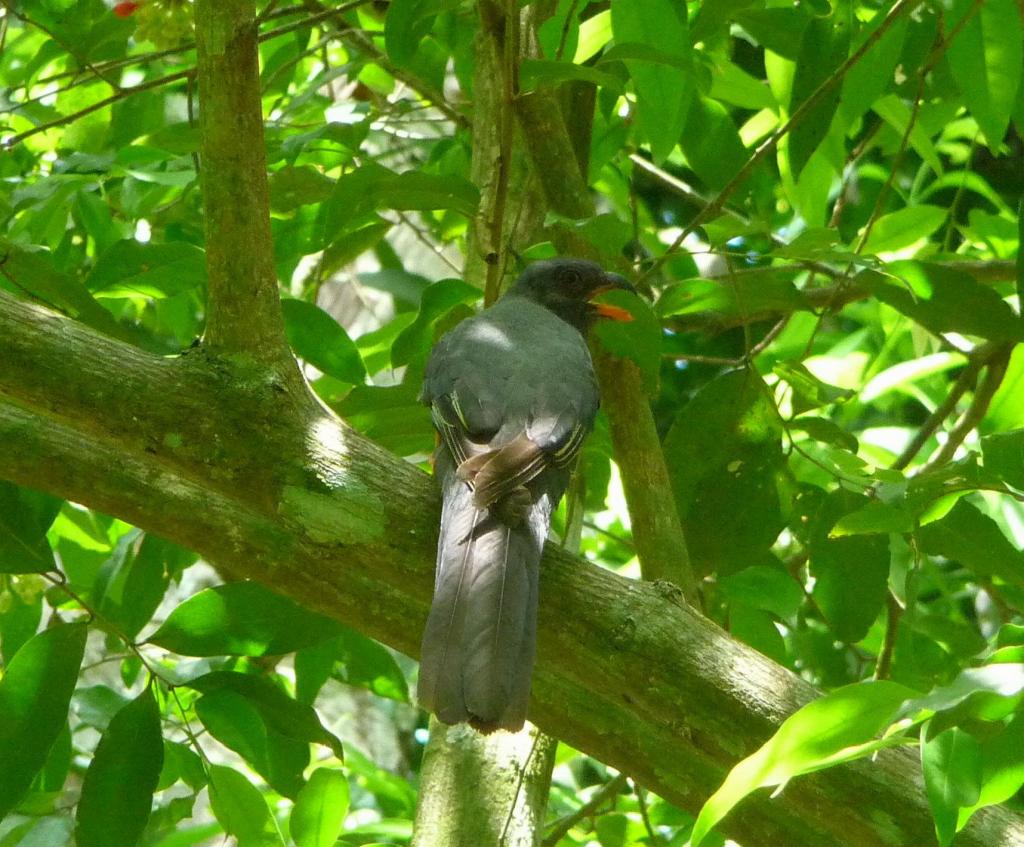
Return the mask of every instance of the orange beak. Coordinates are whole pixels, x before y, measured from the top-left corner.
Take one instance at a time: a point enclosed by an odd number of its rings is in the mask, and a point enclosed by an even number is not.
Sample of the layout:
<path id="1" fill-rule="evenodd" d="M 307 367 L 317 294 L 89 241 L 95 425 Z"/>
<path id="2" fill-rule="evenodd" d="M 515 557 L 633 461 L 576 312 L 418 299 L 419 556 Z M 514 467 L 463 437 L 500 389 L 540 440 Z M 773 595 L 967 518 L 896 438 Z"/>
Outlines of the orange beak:
<path id="1" fill-rule="evenodd" d="M 622 322 L 629 322 L 634 320 L 633 315 L 627 310 L 620 307 L 609 304 L 599 303 L 592 303 L 593 310 L 598 315 L 602 317 Z"/>
<path id="2" fill-rule="evenodd" d="M 593 291 L 589 299 L 591 308 L 594 313 L 602 317 L 621 322 L 629 322 L 634 320 L 633 315 L 627 310 L 611 304 L 594 302 L 594 298 L 613 290 L 627 290 L 635 293 L 635 289 L 622 277 L 615 274 L 606 274 L 606 278 L 611 280 L 609 284 L 601 286 Z"/>

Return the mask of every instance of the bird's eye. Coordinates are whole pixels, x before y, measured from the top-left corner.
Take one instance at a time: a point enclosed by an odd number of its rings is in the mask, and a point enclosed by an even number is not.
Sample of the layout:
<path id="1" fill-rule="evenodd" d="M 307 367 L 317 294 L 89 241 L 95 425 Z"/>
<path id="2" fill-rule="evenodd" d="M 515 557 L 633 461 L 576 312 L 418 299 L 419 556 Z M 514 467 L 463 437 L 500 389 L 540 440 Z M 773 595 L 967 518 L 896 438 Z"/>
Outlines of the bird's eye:
<path id="1" fill-rule="evenodd" d="M 563 284 L 566 288 L 575 289 L 581 286 L 583 282 L 583 274 L 576 268 L 570 267 L 564 269 L 561 275 Z"/>

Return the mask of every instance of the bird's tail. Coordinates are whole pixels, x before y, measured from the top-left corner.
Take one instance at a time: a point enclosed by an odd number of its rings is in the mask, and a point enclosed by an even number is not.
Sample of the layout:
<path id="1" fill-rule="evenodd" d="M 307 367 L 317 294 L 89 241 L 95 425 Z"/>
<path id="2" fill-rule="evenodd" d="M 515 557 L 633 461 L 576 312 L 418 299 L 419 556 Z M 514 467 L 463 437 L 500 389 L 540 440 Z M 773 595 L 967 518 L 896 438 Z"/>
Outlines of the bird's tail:
<path id="1" fill-rule="evenodd" d="M 491 509 L 479 508 L 468 485 L 449 468 L 438 474 L 443 481 L 444 494 L 433 603 L 423 637 L 418 690 L 419 703 L 447 724 L 467 722 L 484 732 L 500 729 L 519 730 L 525 722 L 535 650 L 539 564 L 550 518 L 549 498 L 543 494 L 527 509 L 522 524 L 514 527 L 501 522 Z"/>

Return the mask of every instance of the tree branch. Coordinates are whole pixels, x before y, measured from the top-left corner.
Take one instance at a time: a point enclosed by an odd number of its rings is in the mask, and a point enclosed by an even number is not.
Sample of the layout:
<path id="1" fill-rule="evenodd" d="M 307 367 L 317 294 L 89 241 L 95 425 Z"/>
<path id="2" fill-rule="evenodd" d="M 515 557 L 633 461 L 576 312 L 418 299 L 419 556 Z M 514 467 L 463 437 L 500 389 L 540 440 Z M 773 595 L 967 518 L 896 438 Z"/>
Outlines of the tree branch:
<path id="1" fill-rule="evenodd" d="M 215 358 L 202 348 L 176 359 L 160 358 L 99 334 L 76 322 L 0 292 L 0 335 L 6 342 L 0 372 L 0 476 L 111 513 L 193 549 L 235 576 L 255 579 L 398 649 L 415 656 L 431 596 L 439 497 L 429 477 L 355 433 L 312 399 L 273 379 L 256 380 L 236 362 Z M 629 581 L 549 546 L 541 572 L 538 658 L 530 716 L 543 730 L 627 773 L 650 789 L 693 812 L 719 784 L 728 769 L 762 743 L 792 711 L 816 695 L 810 686 L 690 610 L 670 584 Z M 777 801 L 761 794 L 745 802 L 722 827 L 733 837 L 762 845 L 932 843 L 933 827 L 914 752 L 890 751 L 877 758 L 795 780 Z M 1024 844 L 1024 820 L 998 807 L 975 815 L 959 843 L 969 846 Z"/>
<path id="2" fill-rule="evenodd" d="M 233 354 L 242 353 L 257 362 L 274 366 L 279 373 L 299 377 L 286 343 L 278 291 L 269 218 L 269 196 L 260 91 L 254 0 L 198 0 L 195 6 L 199 86 L 203 200 L 206 223 L 206 256 L 209 289 L 205 341 L 213 351 Z"/>

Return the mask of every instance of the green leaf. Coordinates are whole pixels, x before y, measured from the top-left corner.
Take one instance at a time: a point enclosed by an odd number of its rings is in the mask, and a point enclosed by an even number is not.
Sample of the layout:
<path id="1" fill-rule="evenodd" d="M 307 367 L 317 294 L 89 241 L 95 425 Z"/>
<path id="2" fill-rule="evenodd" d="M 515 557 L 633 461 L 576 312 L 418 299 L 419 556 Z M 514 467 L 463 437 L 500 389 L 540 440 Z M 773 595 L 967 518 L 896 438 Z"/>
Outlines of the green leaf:
<path id="1" fill-rule="evenodd" d="M 1024 713 L 1019 713 L 996 735 L 983 741 L 981 747 L 982 770 L 980 791 L 976 803 L 968 808 L 961 809 L 957 825 L 958 831 L 964 827 L 972 814 L 980 808 L 1007 801 L 1016 794 L 1024 783 L 1024 717 Z"/>
<path id="2" fill-rule="evenodd" d="M 159 711 L 151 688 L 147 687 L 138 697 L 117 713 L 99 742 L 83 781 L 81 796 L 76 813 L 77 827 L 77 842 L 80 847 L 132 847 L 138 843 L 149 819 L 151 804 L 163 763 L 163 746 Z"/>
<path id="3" fill-rule="evenodd" d="M 62 501 L 49 495 L 0 480 L 0 573 L 40 573 L 56 570 L 55 560 L 46 533 L 61 508 Z"/>
<path id="4" fill-rule="evenodd" d="M 859 392 L 859 398 L 862 403 L 869 403 L 892 392 L 898 390 L 914 397 L 919 396 L 917 382 L 939 373 L 964 366 L 968 361 L 966 356 L 958 352 L 945 351 L 898 362 L 875 375 Z"/>
<path id="5" fill-rule="evenodd" d="M 937 150 L 928 134 L 913 117 L 910 110 L 896 94 L 881 97 L 873 103 L 871 108 L 902 137 L 909 131 L 909 144 L 937 175 L 943 174 L 943 166 Z"/>
<path id="6" fill-rule="evenodd" d="M 909 24 L 904 18 L 892 25 L 889 29 L 847 73 L 842 83 L 840 109 L 845 124 L 849 126 L 866 112 L 878 98 L 882 96 L 894 82 L 894 73 L 900 58 Z M 866 40 L 870 38 L 887 17 L 886 11 L 883 7 L 877 11 L 872 19 L 856 36 L 851 52 L 861 47 Z"/>
<path id="7" fill-rule="evenodd" d="M 197 792 L 207 785 L 208 779 L 202 760 L 197 753 L 182 743 L 164 740 L 164 763 L 170 762 L 178 778 L 192 789 Z"/>
<path id="8" fill-rule="evenodd" d="M 93 599 L 105 617 L 119 624 L 125 634 L 134 637 L 150 619 L 162 600 L 171 578 L 180 573 L 184 566 L 195 561 L 196 555 L 156 536 L 134 531 L 120 537 L 110 557 L 101 567 L 93 587 Z"/>
<path id="9" fill-rule="evenodd" d="M 923 696 L 910 699 L 901 707 L 899 716 L 909 718 L 915 722 L 927 719 L 938 713 L 959 708 L 964 702 L 981 695 L 992 695 L 1009 699 L 1014 698 L 1024 690 L 1024 663 L 998 663 L 978 668 L 968 668 L 961 671 L 951 683 L 937 688 Z"/>
<path id="10" fill-rule="evenodd" d="M 433 449 L 435 435 L 429 411 L 418 399 L 419 385 L 408 379 L 404 384 L 393 386 L 358 386 L 334 407 L 338 414 L 357 430 L 398 455 L 407 456 L 418 454 L 429 454 Z"/>
<path id="11" fill-rule="evenodd" d="M 589 17 L 580 23 L 579 40 L 573 58 L 574 63 L 581 64 L 590 59 L 608 43 L 612 36 L 611 13 L 609 9 L 605 9 Z"/>
<path id="12" fill-rule="evenodd" d="M 177 242 L 161 244 L 141 243 L 133 239 L 126 239 L 116 243 L 100 257 L 86 279 L 85 284 L 89 291 L 107 297 L 121 297 L 138 294 L 155 298 L 168 297 L 205 286 L 206 282 L 205 254 L 203 250 L 189 243 Z"/>
<path id="13" fill-rule="evenodd" d="M 981 443 L 985 468 L 1013 487 L 1024 491 L 1024 429 L 1019 429 L 1008 432 L 994 434 L 982 438 Z"/>
<path id="14" fill-rule="evenodd" d="M 243 695 L 225 688 L 211 690 L 196 701 L 195 710 L 197 716 L 211 736 L 242 757 L 276 791 L 285 796 L 295 798 L 302 785 L 302 773 L 309 764 L 310 756 L 308 745 L 283 736 L 271 730 L 266 724 L 258 708 Z"/>
<path id="15" fill-rule="evenodd" d="M 829 534 L 838 519 L 867 505 L 867 498 L 839 489 L 830 493 L 810 518 L 809 567 L 816 580 L 812 594 L 839 640 L 852 643 L 862 639 L 884 606 L 889 574 L 890 557 L 888 536 L 860 535 L 836 538 Z"/>
<path id="16" fill-rule="evenodd" d="M 959 332 L 999 341 L 1017 341 L 1024 338 L 1024 326 L 1008 304 L 993 290 L 984 286 L 969 275 L 952 268 L 911 261 L 899 261 L 888 264 L 886 276 L 873 270 L 861 272 L 855 279 L 874 296 L 933 332 Z"/>
<path id="17" fill-rule="evenodd" d="M 37 631 L 42 617 L 42 595 L 25 602 L 14 592 L 10 592 L 0 606 L 0 656 L 4 665 L 8 664 L 17 652 Z"/>
<path id="18" fill-rule="evenodd" d="M 859 446 L 856 437 L 828 419 L 811 416 L 804 416 L 788 421 L 787 426 L 790 431 L 795 430 L 802 431 L 815 441 L 835 446 L 853 453 L 857 453 Z"/>
<path id="19" fill-rule="evenodd" d="M 9 813 L 27 791 L 35 775 L 46 763 L 48 752 L 67 722 L 69 703 L 77 678 L 85 646 L 87 627 L 83 624 L 64 624 L 47 629 L 27 641 L 10 662 L 0 682 L 0 762 L 0 820 Z"/>
<path id="20" fill-rule="evenodd" d="M 346 683 L 366 688 L 377 695 L 402 702 L 409 702 L 408 688 L 404 675 L 394 657 L 387 648 L 375 641 L 343 626 L 342 634 L 335 642 L 336 655 L 340 668 L 336 676 Z"/>
<path id="21" fill-rule="evenodd" d="M 471 218 L 476 212 L 479 201 L 479 190 L 465 178 L 455 175 L 439 175 L 413 171 L 406 171 L 381 182 L 377 189 L 376 199 L 380 207 L 398 210 L 423 210 L 450 209 Z"/>
<path id="22" fill-rule="evenodd" d="M 435 16 L 442 6 L 441 0 L 392 0 L 388 6 L 385 19 L 384 38 L 386 52 L 391 61 L 398 67 L 407 67 L 412 60 L 423 38 L 430 32 Z"/>
<path id="23" fill-rule="evenodd" d="M 977 741 L 965 731 L 955 727 L 940 733 L 930 740 L 926 740 L 927 725 L 922 728 L 921 758 L 926 791 L 933 812 L 939 844 L 943 847 L 952 843 L 955 834 L 959 807 L 971 807 L 979 798 L 982 775 L 981 748 Z"/>
<path id="24" fill-rule="evenodd" d="M 327 277 L 353 261 L 365 252 L 378 244 L 391 227 L 391 223 L 372 215 L 373 219 L 369 224 L 345 230 L 329 241 L 324 251 L 320 271 L 321 277 Z"/>
<path id="25" fill-rule="evenodd" d="M 691 60 L 690 42 L 687 30 L 685 8 L 681 14 L 671 0 L 613 0 L 611 7 L 613 31 L 617 48 L 629 44 L 641 45 L 678 61 L 681 67 L 634 58 L 626 62 L 636 90 L 638 127 L 649 143 L 654 161 L 659 164 L 669 155 L 679 139 L 684 126 L 694 87 L 689 72 L 684 69 Z"/>
<path id="26" fill-rule="evenodd" d="M 791 387 L 794 395 L 793 400 L 794 411 L 798 414 L 811 409 L 844 402 L 854 396 L 855 392 L 849 389 L 843 389 L 829 384 L 815 377 L 802 362 L 780 362 L 773 367 L 773 371 Z"/>
<path id="27" fill-rule="evenodd" d="M 1020 397 L 1024 395 L 1024 345 L 1017 345 L 1014 349 L 1002 380 L 989 406 L 988 412 L 983 422 L 983 432 L 1006 431 L 1024 427 L 1024 403 L 1020 403 Z"/>
<path id="28" fill-rule="evenodd" d="M 283 842 L 272 818 L 266 801 L 259 791 L 243 775 L 232 769 L 221 765 L 211 765 L 209 794 L 211 806 L 214 814 L 226 832 L 237 839 L 238 847 L 283 847 Z"/>
<path id="29" fill-rule="evenodd" d="M 1016 252 L 1016 289 L 1019 304 L 1024 304 L 1024 252 L 1019 249 L 1020 245 L 1024 242 L 1024 197 L 1022 197 L 1019 204 L 1017 212 L 1017 242 L 1018 248 Z M 1020 307 L 1024 312 L 1024 305 Z"/>
<path id="30" fill-rule="evenodd" d="M 868 755 L 881 747 L 900 741 L 872 742 L 873 738 L 890 723 L 901 702 L 913 693 L 911 689 L 888 681 L 874 681 L 845 686 L 805 706 L 784 722 L 772 738 L 757 751 L 734 767 L 723 784 L 704 805 L 699 814 L 691 838 L 692 847 L 698 847 L 714 826 L 743 799 L 758 788 L 784 784 L 794 777 Z"/>
<path id="31" fill-rule="evenodd" d="M 364 382 L 366 373 L 359 350 L 341 325 L 325 311 L 311 303 L 291 298 L 282 300 L 281 304 L 285 322 L 285 329 L 289 343 L 298 356 L 323 372 L 344 382 L 359 384 Z"/>
<path id="32" fill-rule="evenodd" d="M 782 7 L 756 8 L 747 9 L 735 15 L 735 21 L 754 37 L 757 42 L 772 52 L 790 60 L 796 60 L 803 44 L 803 35 L 811 19 L 804 7 L 797 7 L 790 4 Z"/>
<path id="33" fill-rule="evenodd" d="M 704 0 L 698 9 L 694 18 L 691 33 L 691 38 L 694 44 L 707 40 L 711 37 L 728 31 L 730 24 L 736 14 L 756 4 L 753 0 Z"/>
<path id="34" fill-rule="evenodd" d="M 731 601 L 739 601 L 753 608 L 771 612 L 781 618 L 789 617 L 795 614 L 801 605 L 804 597 L 803 589 L 784 568 L 755 565 L 719 579 L 720 591 Z"/>
<path id="35" fill-rule="evenodd" d="M 188 682 L 188 686 L 207 695 L 224 691 L 236 694 L 244 698 L 254 707 L 267 728 L 283 737 L 306 743 L 316 743 L 327 747 L 340 759 L 345 756 L 341 743 L 337 737 L 325 729 L 315 711 L 308 705 L 296 701 L 266 678 L 237 672 L 215 671 Z"/>
<path id="36" fill-rule="evenodd" d="M 715 100 L 698 96 L 694 96 L 688 112 L 680 143 L 688 164 L 707 186 L 716 191 L 723 189 L 747 160 L 748 153 L 740 138 L 736 127 L 727 109 Z M 742 189 L 737 192 L 742 195 Z"/>
<path id="37" fill-rule="evenodd" d="M 633 319 L 629 321 L 599 320 L 593 334 L 600 339 L 602 347 L 615 357 L 631 359 L 640 370 L 646 391 L 653 396 L 657 393 L 659 371 L 661 363 L 662 329 L 652 309 L 636 295 L 621 291 L 611 291 L 599 298 L 600 302 L 616 306 L 629 312 Z"/>
<path id="38" fill-rule="evenodd" d="M 176 653 L 193 656 L 242 655 L 256 656 L 285 654 L 336 636 L 339 625 L 325 617 L 314 613 L 254 582 L 235 582 L 201 591 L 177 607 L 148 641 Z"/>
<path id="39" fill-rule="evenodd" d="M 974 0 L 954 0 L 951 13 L 946 19 L 947 32 L 951 32 L 967 14 L 973 15 L 949 44 L 946 54 L 954 78 L 963 95 L 964 104 L 975 118 L 993 155 L 999 152 L 1015 102 L 1024 63 L 1024 41 L 1018 5 L 1014 0 L 986 0 L 976 10 Z"/>
<path id="40" fill-rule="evenodd" d="M 1024 554 L 1007 539 L 997 523 L 966 500 L 961 499 L 946 516 L 921 528 L 917 537 L 922 551 L 930 555 L 940 555 L 959 562 L 984 577 L 996 576 L 1009 584 L 1024 588 Z"/>
<path id="41" fill-rule="evenodd" d="M 271 175 L 269 183 L 271 211 L 282 213 L 291 211 L 302 205 L 320 203 L 327 199 L 333 191 L 334 182 L 323 175 L 321 171 L 311 166 L 286 166 Z"/>
<path id="42" fill-rule="evenodd" d="M 289 820 L 290 834 L 298 847 L 333 847 L 342 830 L 349 805 L 349 789 L 347 780 L 342 772 L 320 767 L 312 773 L 307 783 L 300 792 Z"/>
<path id="43" fill-rule="evenodd" d="M 810 309 L 802 293 L 793 286 L 791 273 L 760 269 L 757 273 L 739 273 L 723 279 L 692 279 L 668 287 L 659 299 L 657 305 L 658 314 L 664 318 L 682 315 L 710 313 L 724 321 L 735 318 L 745 318 L 765 312 L 788 311 Z"/>
<path id="44" fill-rule="evenodd" d="M 850 38 L 849 22 L 844 15 L 842 7 L 838 6 L 831 18 L 812 18 L 804 31 L 793 80 L 790 113 L 795 112 L 823 83 L 829 79 L 847 56 Z M 833 85 L 791 130 L 789 138 L 789 158 L 794 179 L 799 176 L 815 151 L 827 135 L 840 101 L 841 86 Z"/>
<path id="45" fill-rule="evenodd" d="M 683 523 L 692 560 L 700 572 L 728 573 L 762 560 L 784 526 L 783 507 L 788 488 L 781 443 L 782 425 L 767 389 L 759 375 L 745 369 L 723 375 L 707 383 L 678 414 L 663 442 L 675 500 Z"/>
<path id="46" fill-rule="evenodd" d="M 938 230 L 945 221 L 948 213 L 945 208 L 923 204 L 904 208 L 882 216 L 876 220 L 863 249 L 867 254 L 876 254 L 900 250 L 928 237 Z"/>
<path id="47" fill-rule="evenodd" d="M 113 316 L 92 295 L 79 280 L 57 270 L 52 254 L 40 248 L 24 248 L 0 238 L 0 254 L 3 258 L 4 274 L 6 278 L 16 280 L 20 288 L 27 293 L 108 335 L 119 336 L 121 331 Z"/>
<path id="48" fill-rule="evenodd" d="M 589 66 L 576 64 L 566 61 L 558 61 L 527 59 L 520 64 L 520 88 L 523 93 L 545 85 L 557 85 L 564 82 L 577 80 L 591 83 L 621 93 L 624 84 L 618 77 Z"/>
<path id="49" fill-rule="evenodd" d="M 862 507 L 841 517 L 835 524 L 828 535 L 832 538 L 838 538 L 855 535 L 889 533 L 904 533 L 912 531 L 915 525 L 914 517 L 900 504 L 872 500 Z"/>
<path id="50" fill-rule="evenodd" d="M 436 341 L 434 330 L 435 324 L 457 306 L 470 304 L 476 302 L 483 295 L 481 290 L 459 279 L 444 279 L 427 287 L 423 293 L 419 312 L 414 322 L 404 329 L 396 339 L 392 348 L 392 365 L 396 367 L 407 364 L 420 355 L 425 355 Z"/>

